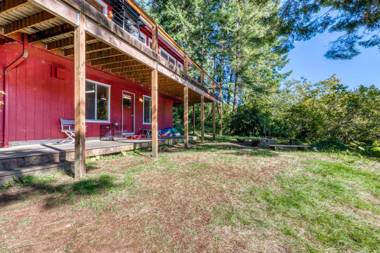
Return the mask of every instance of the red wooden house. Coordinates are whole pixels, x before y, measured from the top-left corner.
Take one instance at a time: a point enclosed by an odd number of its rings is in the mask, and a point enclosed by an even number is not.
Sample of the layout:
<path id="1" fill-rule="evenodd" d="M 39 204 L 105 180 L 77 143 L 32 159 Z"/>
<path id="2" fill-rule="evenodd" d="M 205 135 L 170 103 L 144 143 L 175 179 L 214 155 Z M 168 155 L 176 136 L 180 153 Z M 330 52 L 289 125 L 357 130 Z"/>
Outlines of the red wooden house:
<path id="1" fill-rule="evenodd" d="M 185 109 L 185 144 L 188 140 L 188 104 L 219 101 L 211 94 L 216 83 L 194 62 L 185 53 L 133 0 L 0 0 L 0 66 L 3 71 L 0 78 L 2 89 L 5 93 L 3 106 L 0 112 L 0 146 L 5 147 L 23 143 L 47 142 L 59 140 L 65 137 L 61 131 L 60 118 L 75 120 L 77 161 L 83 164 L 84 138 L 100 138 L 103 127 L 109 125 L 116 126 L 122 136 L 138 134 L 143 130 L 151 129 L 153 150 L 155 154 L 157 130 L 173 126 L 172 114 L 173 106 L 184 103 Z"/>

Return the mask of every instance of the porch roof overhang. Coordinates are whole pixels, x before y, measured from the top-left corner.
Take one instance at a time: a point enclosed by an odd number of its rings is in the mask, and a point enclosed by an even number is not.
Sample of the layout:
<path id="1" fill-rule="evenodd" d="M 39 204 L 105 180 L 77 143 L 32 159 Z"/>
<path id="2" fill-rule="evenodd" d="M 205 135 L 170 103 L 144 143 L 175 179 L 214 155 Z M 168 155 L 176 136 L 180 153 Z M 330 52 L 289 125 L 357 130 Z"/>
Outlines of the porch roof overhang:
<path id="1" fill-rule="evenodd" d="M 0 0 L 0 43 L 8 42 L 10 38 L 16 39 L 20 33 L 27 34 L 29 43 L 38 44 L 55 53 L 73 59 L 74 39 L 74 28 L 79 25 L 79 18 L 81 14 L 85 15 L 86 47 L 86 64 L 120 77 L 133 80 L 146 89 L 151 89 L 152 69 L 158 69 L 158 92 L 181 102 L 184 98 L 184 86 L 189 88 L 189 104 L 200 103 L 202 95 L 206 102 L 221 102 L 212 93 L 216 83 L 211 87 L 205 87 L 203 83 L 196 81 L 179 69 L 171 65 L 157 53 L 142 43 L 98 11 L 84 0 Z"/>

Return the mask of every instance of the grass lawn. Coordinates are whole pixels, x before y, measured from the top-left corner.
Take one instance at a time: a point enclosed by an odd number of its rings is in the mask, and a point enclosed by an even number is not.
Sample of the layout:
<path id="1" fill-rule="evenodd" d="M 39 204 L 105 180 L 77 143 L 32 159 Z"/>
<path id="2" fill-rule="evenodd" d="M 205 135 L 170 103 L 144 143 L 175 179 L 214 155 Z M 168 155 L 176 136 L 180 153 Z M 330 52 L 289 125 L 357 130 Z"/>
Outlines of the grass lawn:
<path id="1" fill-rule="evenodd" d="M 227 142 L 200 144 L 188 150 L 177 147 L 166 148 L 157 161 L 153 161 L 146 152 L 125 154 L 92 159 L 88 164 L 89 174 L 86 179 L 76 182 L 66 175 L 56 174 L 23 178 L 19 183 L 0 190 L 0 252 L 380 252 L 380 161 L 350 155 L 307 152 L 278 152 L 250 148 Z"/>

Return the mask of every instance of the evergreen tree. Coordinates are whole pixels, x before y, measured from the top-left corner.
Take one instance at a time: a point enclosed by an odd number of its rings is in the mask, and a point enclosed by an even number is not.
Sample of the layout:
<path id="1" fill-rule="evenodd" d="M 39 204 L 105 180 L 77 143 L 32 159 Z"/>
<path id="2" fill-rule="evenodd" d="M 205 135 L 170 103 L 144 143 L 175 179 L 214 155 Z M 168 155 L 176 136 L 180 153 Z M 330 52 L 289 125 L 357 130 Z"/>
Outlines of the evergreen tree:
<path id="1" fill-rule="evenodd" d="M 281 11 L 283 22 L 283 32 L 289 35 L 290 42 L 287 46 L 291 46 L 293 40 L 307 40 L 319 33 L 327 31 L 343 33 L 332 45 L 326 54 L 327 58 L 338 59 L 350 59 L 360 53 L 360 48 L 373 47 L 377 47 L 380 49 L 380 0 L 352 0 L 348 1 L 336 0 L 285 0 Z"/>

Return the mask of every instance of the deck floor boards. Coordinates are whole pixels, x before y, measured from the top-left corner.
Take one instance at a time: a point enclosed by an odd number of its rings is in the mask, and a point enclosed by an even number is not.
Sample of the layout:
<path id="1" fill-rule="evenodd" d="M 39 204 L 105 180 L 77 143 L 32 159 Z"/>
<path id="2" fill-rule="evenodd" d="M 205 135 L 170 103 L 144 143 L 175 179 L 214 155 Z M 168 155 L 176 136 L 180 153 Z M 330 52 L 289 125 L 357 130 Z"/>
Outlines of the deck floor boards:
<path id="1" fill-rule="evenodd" d="M 47 170 L 64 169 L 72 163 L 74 159 L 74 143 L 64 143 L 60 144 L 54 143 L 45 144 L 33 144 L 0 149 L 0 185 L 11 178 Z M 119 153 L 125 151 L 131 151 L 137 148 L 146 147 L 150 146 L 151 140 L 137 140 L 117 139 L 113 141 L 93 140 L 88 140 L 86 143 L 86 152 L 88 157 L 102 155 Z M 173 144 L 181 141 L 182 137 L 173 137 L 175 138 L 159 139 L 160 143 Z"/>

